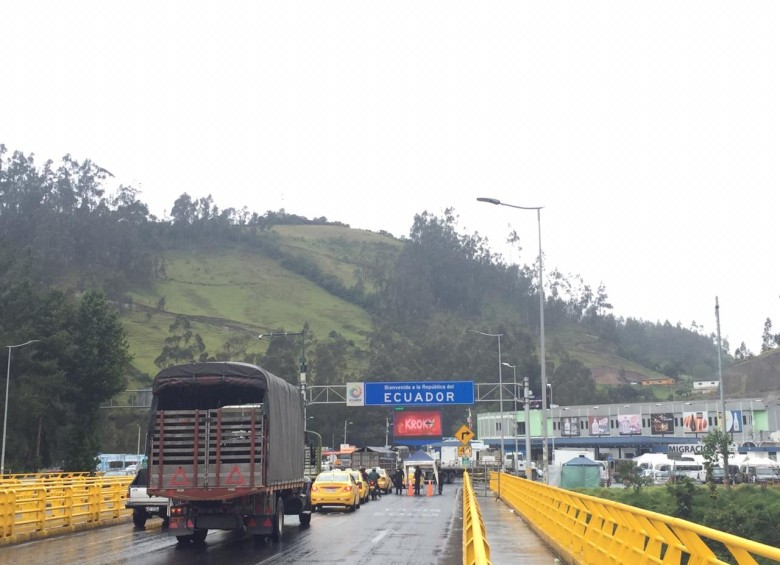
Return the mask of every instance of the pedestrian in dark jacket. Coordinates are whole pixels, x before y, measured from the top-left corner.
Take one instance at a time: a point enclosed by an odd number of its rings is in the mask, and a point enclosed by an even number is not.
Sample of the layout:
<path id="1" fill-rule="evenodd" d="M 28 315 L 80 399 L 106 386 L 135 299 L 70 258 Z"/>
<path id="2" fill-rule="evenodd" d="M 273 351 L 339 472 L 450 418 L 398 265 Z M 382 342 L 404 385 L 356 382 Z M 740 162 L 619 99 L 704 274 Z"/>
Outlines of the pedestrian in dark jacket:
<path id="1" fill-rule="evenodd" d="M 398 495 L 402 494 L 403 490 L 404 482 L 404 472 L 400 467 L 394 471 L 393 477 L 393 481 L 396 493 Z"/>
<path id="2" fill-rule="evenodd" d="M 414 479 L 414 495 L 420 495 L 420 488 L 422 476 L 422 471 L 419 465 L 415 466 Z"/>

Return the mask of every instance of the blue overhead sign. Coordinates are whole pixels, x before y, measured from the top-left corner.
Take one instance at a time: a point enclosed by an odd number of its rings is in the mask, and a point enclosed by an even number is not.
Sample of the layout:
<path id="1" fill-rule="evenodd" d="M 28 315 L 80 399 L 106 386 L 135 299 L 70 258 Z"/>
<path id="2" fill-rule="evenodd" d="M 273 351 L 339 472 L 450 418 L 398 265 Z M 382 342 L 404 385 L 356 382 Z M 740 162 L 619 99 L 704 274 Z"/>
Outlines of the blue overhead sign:
<path id="1" fill-rule="evenodd" d="M 364 382 L 364 405 L 378 406 L 447 405 L 474 404 L 474 381 L 426 381 L 424 382 Z"/>

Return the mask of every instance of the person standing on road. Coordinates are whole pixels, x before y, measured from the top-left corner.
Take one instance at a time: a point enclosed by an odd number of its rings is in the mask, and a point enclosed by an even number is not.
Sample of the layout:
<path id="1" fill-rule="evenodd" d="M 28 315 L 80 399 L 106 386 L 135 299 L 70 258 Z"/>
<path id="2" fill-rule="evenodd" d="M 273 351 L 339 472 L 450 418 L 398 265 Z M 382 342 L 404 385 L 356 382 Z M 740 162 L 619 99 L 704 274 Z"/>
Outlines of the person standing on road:
<path id="1" fill-rule="evenodd" d="M 416 465 L 414 475 L 414 495 L 420 495 L 420 487 L 422 476 L 422 471 L 419 465 Z"/>
<path id="2" fill-rule="evenodd" d="M 404 481 L 404 472 L 401 468 L 397 468 L 393 475 L 393 481 L 395 489 L 397 495 L 401 495 L 403 491 Z"/>
<path id="3" fill-rule="evenodd" d="M 436 471 L 435 476 L 437 484 L 438 490 L 438 494 L 442 496 L 443 490 L 443 486 L 445 477 L 443 477 L 441 471 L 440 463 L 437 459 L 436 463 Z"/>

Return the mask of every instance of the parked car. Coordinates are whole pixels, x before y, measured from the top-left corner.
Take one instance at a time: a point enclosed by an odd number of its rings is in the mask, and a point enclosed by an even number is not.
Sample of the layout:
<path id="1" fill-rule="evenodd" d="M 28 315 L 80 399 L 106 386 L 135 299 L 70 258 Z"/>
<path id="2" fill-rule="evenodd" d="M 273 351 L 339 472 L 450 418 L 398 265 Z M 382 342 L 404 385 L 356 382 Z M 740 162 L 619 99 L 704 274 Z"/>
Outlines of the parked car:
<path id="1" fill-rule="evenodd" d="M 360 502 L 363 503 L 369 501 L 369 486 L 367 481 L 364 481 L 360 471 L 354 470 L 347 471 L 351 474 L 358 486 Z"/>
<path id="2" fill-rule="evenodd" d="M 653 484 L 658 485 L 666 484 L 669 480 L 670 476 L 670 472 L 667 470 L 657 470 L 653 472 Z"/>
<path id="3" fill-rule="evenodd" d="M 346 471 L 334 470 L 321 472 L 317 477 L 311 487 L 311 502 L 313 511 L 321 510 L 325 507 L 336 506 L 344 507 L 350 511 L 354 511 L 359 507 L 360 501 L 359 488 L 352 474 Z"/>
<path id="4" fill-rule="evenodd" d="M 755 474 L 753 477 L 753 481 L 758 484 L 772 484 L 780 482 L 780 469 L 769 467 L 755 467 Z"/>
<path id="5" fill-rule="evenodd" d="M 379 475 L 378 484 L 379 488 L 383 493 L 388 494 L 392 491 L 392 481 L 389 476 L 386 470 L 381 468 L 375 468 Z"/>

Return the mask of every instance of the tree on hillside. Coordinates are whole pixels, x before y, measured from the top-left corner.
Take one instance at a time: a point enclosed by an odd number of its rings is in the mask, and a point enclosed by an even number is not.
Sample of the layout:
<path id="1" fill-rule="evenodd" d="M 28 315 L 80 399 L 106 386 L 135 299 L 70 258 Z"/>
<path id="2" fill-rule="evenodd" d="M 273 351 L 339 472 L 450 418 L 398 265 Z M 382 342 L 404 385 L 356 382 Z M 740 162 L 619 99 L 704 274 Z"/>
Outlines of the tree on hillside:
<path id="1" fill-rule="evenodd" d="M 565 405 L 587 404 L 599 401 L 596 385 L 589 369 L 580 361 L 570 357 L 566 352 L 562 352 L 552 375 L 548 375 L 548 381 L 554 381 L 556 404 Z"/>
<path id="2" fill-rule="evenodd" d="M 772 322 L 770 318 L 767 318 L 764 324 L 764 328 L 762 336 L 762 344 L 761 349 L 762 353 L 771 349 L 777 346 L 780 342 L 780 334 L 776 335 L 772 334 Z"/>
<path id="3" fill-rule="evenodd" d="M 99 406 L 124 389 L 127 385 L 126 374 L 131 362 L 131 358 L 125 332 L 116 314 L 110 310 L 103 294 L 95 291 L 89 291 L 84 296 L 76 312 L 71 337 L 71 354 L 65 369 L 65 376 L 68 383 L 69 399 L 74 412 L 69 428 L 69 447 L 65 460 L 65 470 L 80 471 L 91 469 L 100 446 Z"/>
<path id="4" fill-rule="evenodd" d="M 348 360 L 356 354 L 354 343 L 335 331 L 331 331 L 326 341 L 315 341 L 313 361 L 309 361 L 309 367 L 312 374 L 310 384 L 340 384 L 346 382 L 348 370 Z"/>
<path id="5" fill-rule="evenodd" d="M 160 355 L 153 361 L 157 367 L 162 368 L 184 363 L 203 362 L 209 360 L 205 344 L 200 334 L 193 332 L 191 324 L 188 318 L 182 315 L 177 315 L 173 323 L 169 328 L 170 335 L 165 339 L 165 344 Z"/>
<path id="6" fill-rule="evenodd" d="M 735 350 L 734 355 L 735 360 L 740 361 L 754 356 L 752 352 L 748 350 L 744 341 L 743 341 L 738 349 Z"/>

